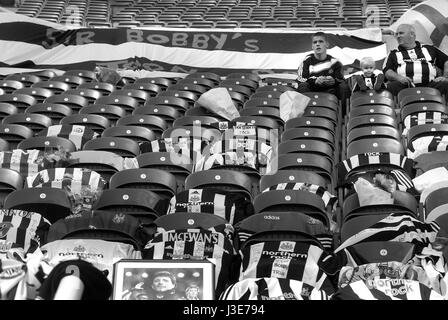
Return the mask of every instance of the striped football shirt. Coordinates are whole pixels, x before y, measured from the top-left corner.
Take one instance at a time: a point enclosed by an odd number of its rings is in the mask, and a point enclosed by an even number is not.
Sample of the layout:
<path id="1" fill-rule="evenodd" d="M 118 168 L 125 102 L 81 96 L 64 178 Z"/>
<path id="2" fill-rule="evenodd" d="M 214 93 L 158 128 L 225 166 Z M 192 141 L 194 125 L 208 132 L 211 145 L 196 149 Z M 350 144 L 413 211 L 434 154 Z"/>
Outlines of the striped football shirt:
<path id="1" fill-rule="evenodd" d="M 6 168 L 14 170 L 18 172 L 25 177 L 33 175 L 40 171 L 45 169 L 48 164 L 45 160 L 43 151 L 35 150 L 28 150 L 14 149 L 16 150 L 6 151 L 0 152 L 0 165 L 2 168 Z"/>
<path id="2" fill-rule="evenodd" d="M 69 185 L 72 192 L 80 192 L 82 186 L 89 186 L 92 191 L 103 190 L 106 186 L 107 182 L 97 172 L 84 168 L 55 168 L 53 169 L 48 169 L 41 171 L 35 175 L 27 177 L 27 184 L 28 188 L 43 187 L 47 187 L 63 189 Z"/>
<path id="3" fill-rule="evenodd" d="M 318 290 L 312 286 L 297 280 L 277 278 L 250 278 L 238 282 L 229 286 L 222 294 L 219 298 L 219 300 L 329 300 L 328 296 L 324 291 Z"/>
<path id="4" fill-rule="evenodd" d="M 0 209 L 0 257 L 5 254 L 10 249 L 14 247 L 23 248 L 25 252 L 33 252 L 40 244 L 46 242 L 46 235 L 50 226 L 50 222 L 38 213 L 12 209 Z"/>
<path id="5" fill-rule="evenodd" d="M 418 138 L 414 140 L 408 145 L 407 154 L 408 158 L 414 159 L 423 154 L 428 153 L 434 151 L 448 151 L 448 135 L 438 135 L 436 136 L 425 136 Z"/>
<path id="6" fill-rule="evenodd" d="M 397 213 L 391 213 L 390 215 L 381 220 L 369 227 L 352 236 L 343 242 L 334 252 L 336 253 L 344 249 L 357 243 L 371 241 L 396 241 L 413 243 L 420 248 L 425 247 L 436 239 L 437 234 L 441 227 L 435 222 L 423 222 L 407 214 Z"/>
<path id="7" fill-rule="evenodd" d="M 98 133 L 96 133 L 91 129 L 85 126 L 79 125 L 52 125 L 38 133 L 38 136 L 55 136 L 65 138 L 71 140 L 74 144 L 77 150 L 81 150 L 83 146 L 86 142 L 98 137 Z"/>
<path id="8" fill-rule="evenodd" d="M 227 192 L 222 190 L 212 189 L 206 188 L 208 189 L 192 189 L 186 190 L 177 194 L 171 199 L 168 211 L 168 214 L 181 212 L 198 213 L 210 213 L 221 217 L 228 221 L 232 225 L 240 221 L 254 213 L 254 209 L 252 203 L 247 200 L 245 196 L 238 193 Z"/>
<path id="9" fill-rule="evenodd" d="M 324 290 L 328 294 L 333 294 L 334 288 L 327 276 L 318 266 L 318 262 L 324 252 L 322 248 L 307 243 L 294 241 L 265 240 L 265 241 L 252 244 L 246 244 L 240 251 L 242 262 L 239 280 L 264 277 L 290 279 L 301 281 L 320 290 Z"/>
<path id="10" fill-rule="evenodd" d="M 176 230 L 172 232 L 159 234 L 152 240 L 147 243 L 142 253 L 143 259 L 156 260 L 196 260 L 213 259 L 215 264 L 215 283 L 217 295 L 220 294 L 230 280 L 232 265 L 236 256 L 236 253 L 230 241 L 221 234 L 207 230 L 195 229 L 187 229 L 185 230 Z"/>
<path id="11" fill-rule="evenodd" d="M 409 177 L 413 177 L 413 161 L 407 157 L 399 154 L 391 153 L 374 152 L 370 153 L 366 153 L 353 156 L 341 162 L 336 165 L 338 180 L 338 186 L 345 185 L 347 176 L 351 171 L 357 168 L 365 166 L 383 164 L 388 165 L 392 165 L 402 169 Z"/>
<path id="12" fill-rule="evenodd" d="M 434 46 L 428 45 L 423 45 L 416 41 L 416 46 L 410 50 L 400 46 L 396 49 L 391 51 L 387 58 L 383 72 L 386 73 L 389 69 L 399 74 L 400 76 L 409 77 L 414 84 L 426 84 L 434 80 L 437 75 L 437 67 L 443 70 L 444 68 L 444 63 L 448 60 L 448 56 Z"/>

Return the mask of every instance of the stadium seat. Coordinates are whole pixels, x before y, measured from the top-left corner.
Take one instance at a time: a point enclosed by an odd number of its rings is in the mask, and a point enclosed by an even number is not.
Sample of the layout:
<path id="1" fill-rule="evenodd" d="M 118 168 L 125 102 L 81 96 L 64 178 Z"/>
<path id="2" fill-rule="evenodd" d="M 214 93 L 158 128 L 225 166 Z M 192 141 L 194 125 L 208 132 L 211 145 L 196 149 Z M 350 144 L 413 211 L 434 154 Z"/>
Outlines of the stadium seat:
<path id="1" fill-rule="evenodd" d="M 23 94 L 17 94 L 13 93 L 11 94 L 6 94 L 0 95 L 0 103 L 8 103 L 13 105 L 17 108 L 19 112 L 23 112 L 26 108 L 37 103 L 37 99 L 32 96 Z"/>
<path id="2" fill-rule="evenodd" d="M 326 101 L 331 101 L 337 104 L 339 100 L 338 99 L 334 94 L 323 92 L 305 92 L 307 93 L 303 93 L 303 95 L 307 96 L 313 100 L 317 102 L 317 101 L 321 102 Z"/>
<path id="3" fill-rule="evenodd" d="M 285 124 L 285 130 L 287 130 L 293 128 L 318 128 L 327 130 L 334 134 L 336 129 L 334 122 L 324 118 L 312 117 L 296 117 L 298 118 L 293 118 L 288 120 Z"/>
<path id="4" fill-rule="evenodd" d="M 96 100 L 95 104 L 115 105 L 123 108 L 126 110 L 127 114 L 131 114 L 135 109 L 139 107 L 139 103 L 138 100 L 132 97 L 122 95 L 118 95 L 114 96 L 110 95 L 108 96 L 104 96 Z"/>
<path id="5" fill-rule="evenodd" d="M 197 126 L 199 126 L 207 128 L 215 128 L 211 124 L 221 121 L 216 117 L 212 116 L 185 116 L 175 120 L 173 123 L 173 128 L 177 127 L 188 126 L 192 127 Z"/>
<path id="6" fill-rule="evenodd" d="M 27 188 L 14 191 L 9 194 L 6 197 L 4 201 L 4 209 L 16 209 L 39 213 L 51 223 L 53 223 L 71 214 L 71 204 L 66 192 L 59 189 L 51 188 Z"/>
<path id="7" fill-rule="evenodd" d="M 193 83 L 193 81 L 195 80 L 191 79 L 191 83 L 178 84 L 180 83 L 173 84 L 168 87 L 167 90 L 174 90 L 191 92 L 194 94 L 199 96 L 209 90 L 208 89 L 208 88 L 204 86 L 198 85 Z"/>
<path id="8" fill-rule="evenodd" d="M 410 120 L 414 118 L 418 118 L 415 125 L 422 124 L 426 124 L 428 120 L 428 122 L 436 123 L 438 117 L 434 115 L 427 118 L 431 118 L 426 121 L 426 117 L 423 119 L 418 119 L 419 114 L 424 114 L 433 113 L 440 114 L 440 119 L 438 120 L 440 123 L 444 123 L 443 116 L 448 117 L 448 109 L 445 105 L 438 103 L 423 103 L 419 103 L 415 103 L 409 104 L 403 107 L 400 111 L 401 119 L 402 124 L 409 115 Z M 411 121 L 408 127 L 405 123 L 405 125 L 408 129 L 412 126 Z"/>
<path id="9" fill-rule="evenodd" d="M 185 181 L 185 189 L 190 189 L 205 188 L 210 187 L 228 191 L 235 192 L 244 193 L 248 199 L 252 199 L 252 182 L 249 176 L 241 172 L 234 171 L 230 170 L 218 170 L 210 169 L 212 170 L 201 171 L 193 173 L 188 176 Z"/>
<path id="10" fill-rule="evenodd" d="M 357 98 L 352 100 L 351 103 L 351 107 L 354 108 L 364 105 L 384 105 L 392 107 L 395 107 L 395 103 L 393 99 L 381 96 L 380 97 L 360 96 Z"/>
<path id="11" fill-rule="evenodd" d="M 99 98 L 103 96 L 102 92 L 98 90 L 85 88 L 80 88 L 76 89 L 70 89 L 63 93 L 65 94 L 81 96 L 85 98 L 90 102 L 88 103 L 93 103 Z"/>
<path id="12" fill-rule="evenodd" d="M 326 214 L 323 200 L 319 196 L 306 191 L 290 190 L 272 190 L 270 191 L 261 193 L 255 197 L 253 202 L 256 213 L 262 213 L 266 211 L 275 212 L 301 212 L 314 218 L 321 221 L 325 226 L 329 227 L 329 219 Z"/>
<path id="13" fill-rule="evenodd" d="M 109 105 L 93 104 L 84 107 L 79 110 L 79 114 L 94 114 L 103 116 L 108 119 L 111 123 L 111 125 L 115 124 L 120 118 L 122 118 L 126 116 L 126 110 L 123 108 L 119 106 L 113 105 Z"/>
<path id="14" fill-rule="evenodd" d="M 380 214 L 394 212 L 403 212 L 417 218 L 418 216 L 418 203 L 414 196 L 409 193 L 396 190 L 393 194 L 393 204 L 380 204 L 364 205 L 360 205 L 359 200 L 357 193 L 353 193 L 346 197 L 343 202 L 342 211 L 343 215 L 342 217 L 344 222 L 356 216 L 371 214 Z"/>
<path id="15" fill-rule="evenodd" d="M 224 87 L 229 86 L 231 87 L 236 86 L 240 86 L 247 87 L 253 94 L 259 85 L 258 82 L 252 81 L 251 79 L 245 78 L 247 79 L 239 78 L 225 78 L 227 79 L 221 81 L 219 85 L 219 86 Z M 238 93 L 238 90 L 231 90 L 233 91 L 237 91 Z"/>
<path id="16" fill-rule="evenodd" d="M 122 90 L 138 90 L 146 92 L 149 96 L 150 97 L 154 97 L 158 95 L 162 90 L 162 87 L 156 84 L 150 83 L 141 83 L 135 82 L 137 83 L 129 84 L 125 85 Z"/>
<path id="17" fill-rule="evenodd" d="M 250 80 L 256 83 L 259 83 L 261 79 L 261 77 L 254 73 L 242 73 L 234 72 L 226 75 L 226 79 L 245 79 Z"/>
<path id="18" fill-rule="evenodd" d="M 149 84 L 153 84 L 158 86 L 163 89 L 161 90 L 164 91 L 168 87 L 176 81 L 173 80 L 168 78 L 158 77 L 144 77 L 146 78 L 142 78 L 136 79 L 136 80 L 134 84 L 144 84 L 148 83 Z"/>
<path id="19" fill-rule="evenodd" d="M 69 107 L 74 111 L 78 111 L 83 107 L 87 106 L 89 104 L 89 100 L 86 98 L 80 95 L 68 94 L 68 89 L 67 91 L 63 93 L 58 95 L 54 95 L 44 100 L 44 103 L 61 104 L 65 105 Z"/>
<path id="20" fill-rule="evenodd" d="M 255 92 L 246 86 L 234 84 L 224 82 L 221 82 L 217 88 L 225 88 L 229 91 L 232 92 L 236 92 L 241 94 L 247 99 Z"/>
<path id="21" fill-rule="evenodd" d="M 27 113 L 25 114 L 21 113 L 8 116 L 3 119 L 2 124 L 17 124 L 26 126 L 32 130 L 36 133 L 52 125 L 52 119 L 47 116 L 41 114 L 33 113 Z"/>
<path id="22" fill-rule="evenodd" d="M 76 151 L 76 147 L 73 142 L 68 139 L 60 137 L 51 136 L 47 137 L 43 136 L 34 136 L 36 137 L 31 137 L 23 140 L 19 143 L 17 147 L 18 149 L 27 150 L 37 149 L 38 150 L 46 151 L 50 149 L 57 149 L 61 147 L 68 152 L 72 152 Z"/>
<path id="23" fill-rule="evenodd" d="M 364 92 L 362 91 L 358 91 L 352 92 L 351 96 L 350 97 L 351 101 L 363 96 L 366 97 L 371 97 L 375 98 L 384 97 L 391 99 L 394 99 L 394 97 L 392 93 L 386 90 L 380 91 L 370 90 L 368 90 Z"/>
<path id="24" fill-rule="evenodd" d="M 119 137 L 128 138 L 138 143 L 143 142 L 149 142 L 157 139 L 155 135 L 150 129 L 144 127 L 136 126 L 114 126 L 104 130 L 101 136 L 104 137 Z"/>
<path id="25" fill-rule="evenodd" d="M 215 227 L 221 226 L 228 223 L 225 219 L 219 216 L 205 213 L 175 213 L 161 216 L 154 221 L 157 226 L 167 231 L 173 230 L 192 229 L 200 228 L 201 229 L 208 230 Z"/>
<path id="26" fill-rule="evenodd" d="M 137 114 L 131 115 L 125 117 L 118 120 L 116 124 L 117 126 L 132 125 L 140 126 L 145 127 L 153 131 L 157 138 L 158 138 L 162 135 L 163 131 L 167 129 L 168 125 L 165 120 L 158 116 L 152 115 L 144 115 Z"/>
<path id="27" fill-rule="evenodd" d="M 327 157 L 330 161 L 334 162 L 334 152 L 329 144 L 318 140 L 308 139 L 297 139 L 293 140 L 288 140 L 280 143 L 278 147 L 278 154 L 297 153 L 310 153 L 320 155 Z"/>
<path id="28" fill-rule="evenodd" d="M 289 86 L 279 85 L 266 85 L 268 86 L 263 86 L 259 87 L 256 91 L 256 93 L 263 92 L 279 92 L 283 93 L 286 91 L 294 90 L 295 89 Z"/>
<path id="29" fill-rule="evenodd" d="M 15 106 L 13 104 L 0 102 L 0 119 L 2 120 L 6 117 L 10 115 L 17 114 L 18 112 L 18 108 Z"/>
<path id="30" fill-rule="evenodd" d="M 7 141 L 11 150 L 16 149 L 19 142 L 33 136 L 33 131 L 26 126 L 17 124 L 0 124 L 0 138 Z"/>
<path id="31" fill-rule="evenodd" d="M 423 103 L 421 102 L 430 103 L 428 102 L 439 103 L 445 105 L 446 103 L 445 99 L 440 95 L 426 94 L 422 93 L 420 94 L 406 95 L 402 97 L 399 101 L 399 107 L 402 108 L 406 106 L 407 105 L 415 103 Z"/>
<path id="32" fill-rule="evenodd" d="M 98 172 L 107 182 L 114 173 L 123 170 L 123 158 L 115 153 L 106 151 L 90 150 L 83 150 L 81 151 L 72 152 L 71 157 L 73 160 L 66 165 L 67 168 L 84 168 L 92 170 Z"/>
<path id="33" fill-rule="evenodd" d="M 213 82 L 216 86 L 221 81 L 221 77 L 218 75 L 214 73 L 208 72 L 193 72 L 195 73 L 191 73 L 186 76 L 185 79 L 206 79 Z"/>
<path id="34" fill-rule="evenodd" d="M 58 81 L 67 83 L 72 89 L 75 89 L 80 85 L 86 82 L 86 79 L 82 77 L 75 75 L 65 75 L 64 73 L 64 75 L 52 77 L 52 81 Z"/>
<path id="35" fill-rule="evenodd" d="M 269 130 L 275 130 L 275 129 L 279 130 L 279 134 L 282 132 L 283 128 L 277 121 L 269 117 L 264 116 L 260 116 L 256 115 L 258 116 L 241 116 L 234 119 L 233 120 L 233 121 L 238 122 L 242 122 L 262 128 Z"/>
<path id="36" fill-rule="evenodd" d="M 400 142 L 401 140 L 401 135 L 398 129 L 388 126 L 373 126 L 369 127 L 360 127 L 353 129 L 348 133 L 347 138 L 347 145 L 354 141 L 365 139 L 369 139 L 386 138 L 394 139 Z"/>
<path id="37" fill-rule="evenodd" d="M 163 107 L 167 106 L 176 108 L 179 112 L 183 114 L 188 108 L 189 110 L 190 105 L 185 99 L 173 96 L 163 96 L 163 97 L 159 95 L 159 96 L 150 99 L 145 103 L 144 107 Z"/>
<path id="38" fill-rule="evenodd" d="M 134 216 L 146 222 L 151 222 L 160 216 L 166 214 L 167 206 L 157 194 L 149 190 L 139 189 L 121 188 L 119 189 L 108 189 L 103 191 L 99 199 L 95 203 L 93 209 L 96 210 L 120 212 Z"/>
<path id="39" fill-rule="evenodd" d="M 281 142 L 290 140 L 303 139 L 309 139 L 322 141 L 327 143 L 334 148 L 335 138 L 333 134 L 330 131 L 319 128 L 292 128 L 283 132 L 281 136 Z"/>
<path id="40" fill-rule="evenodd" d="M 54 95 L 54 92 L 48 89 L 44 88 L 35 88 L 25 87 L 27 88 L 20 89 L 15 91 L 16 94 L 21 94 L 28 95 L 34 97 L 37 101 L 37 102 L 41 103 L 46 99 Z"/>
<path id="41" fill-rule="evenodd" d="M 42 70 L 34 72 L 30 72 L 29 74 L 35 75 L 42 79 L 42 80 L 47 81 L 51 78 L 57 75 L 56 74 L 54 71 L 46 69 L 47 70 L 43 69 L 45 70 Z"/>
<path id="42" fill-rule="evenodd" d="M 355 155 L 366 153 L 373 153 L 380 152 L 400 154 L 404 155 L 404 148 L 400 141 L 390 138 L 368 138 L 354 141 L 347 146 L 347 159 Z"/>
<path id="43" fill-rule="evenodd" d="M 200 95 L 190 91 L 185 91 L 181 90 L 171 89 L 171 87 L 168 87 L 166 91 L 161 92 L 156 98 L 165 97 L 171 97 L 180 98 L 184 99 L 189 107 L 192 107 L 193 105 L 199 97 L 199 96 Z"/>
<path id="44" fill-rule="evenodd" d="M 45 88 L 50 90 L 55 94 L 59 94 L 64 92 L 70 89 L 70 85 L 66 83 L 61 81 L 48 80 L 46 81 L 38 82 L 32 85 L 31 88 Z"/>
<path id="45" fill-rule="evenodd" d="M 347 124 L 347 132 L 350 132 L 352 129 L 361 127 L 380 126 L 389 126 L 394 128 L 398 128 L 398 124 L 395 118 L 386 115 L 380 114 L 369 114 L 367 115 L 363 115 L 352 118 L 350 118 Z"/>
<path id="46" fill-rule="evenodd" d="M 73 69 L 65 72 L 64 75 L 65 76 L 73 75 L 76 76 L 83 78 L 85 81 L 86 82 L 95 82 L 96 80 L 96 75 L 94 71 L 88 70 L 79 70 Z"/>
<path id="47" fill-rule="evenodd" d="M 62 118 L 72 115 L 72 109 L 65 105 L 61 104 L 41 103 L 28 107 L 25 111 L 25 114 L 29 113 L 33 113 L 40 114 L 47 116 L 52 119 L 52 124 L 58 124 Z"/>
<path id="48" fill-rule="evenodd" d="M 289 184 L 300 183 L 313 184 L 327 188 L 327 181 L 321 176 L 314 172 L 302 170 L 279 170 L 273 174 L 265 175 L 261 177 L 260 182 L 260 188 L 261 192 L 265 192 L 268 188 L 276 186 L 280 184 L 284 184 L 291 183 Z"/>
<path id="49" fill-rule="evenodd" d="M 0 81 L 0 87 L 5 93 L 10 94 L 15 92 L 16 90 L 24 88 L 26 86 L 21 82 L 16 80 L 12 80 L 2 79 L 4 80 Z"/>
<path id="50" fill-rule="evenodd" d="M 337 127 L 338 123 L 338 111 L 323 107 L 308 106 L 305 110 L 303 114 L 303 117 L 312 117 L 323 118 L 332 121 Z"/>
<path id="51" fill-rule="evenodd" d="M 245 108 L 240 111 L 240 116 L 247 116 L 251 117 L 254 116 L 258 116 L 267 117 L 277 122 L 279 127 L 283 127 L 284 126 L 284 122 L 280 116 L 280 112 L 278 108 L 274 108 L 262 106 L 259 107 Z"/>
<path id="52" fill-rule="evenodd" d="M 109 189 L 118 188 L 143 189 L 152 191 L 158 195 L 163 199 L 170 200 L 177 192 L 177 182 L 175 176 L 169 172 L 160 169 L 142 168 L 136 169 L 129 169 L 118 172 L 113 175 L 110 180 Z"/>
<path id="53" fill-rule="evenodd" d="M 271 98 L 254 98 L 252 97 L 244 103 L 244 108 L 261 107 L 268 107 L 279 108 L 279 99 Z"/>
<path id="54" fill-rule="evenodd" d="M 29 87 L 33 84 L 43 80 L 39 77 L 39 76 L 31 74 L 22 73 L 20 74 L 11 74 L 7 76 L 6 76 L 4 80 L 9 80 L 18 81 L 22 83 L 25 87 Z"/>
<path id="55" fill-rule="evenodd" d="M 177 183 L 177 193 L 183 191 L 185 187 L 185 180 L 188 175 L 191 174 L 193 167 L 192 160 L 188 156 L 182 155 L 175 155 L 174 158 L 172 153 L 166 152 L 151 152 L 138 155 L 136 159 L 140 168 L 157 169 L 163 170 L 168 172 L 175 176 Z"/>
<path id="56" fill-rule="evenodd" d="M 152 115 L 157 116 L 163 119 L 167 123 L 169 127 L 171 127 L 174 121 L 179 118 L 183 116 L 183 108 L 181 111 L 177 108 L 166 105 L 157 106 L 145 105 L 147 106 L 140 107 L 133 111 L 133 115 L 143 114 L 148 115 Z"/>
<path id="57" fill-rule="evenodd" d="M 415 245 L 411 243 L 386 241 L 370 241 L 368 242 L 358 243 L 346 248 L 350 253 L 350 255 L 354 260 L 356 264 L 360 265 L 372 263 L 389 263 L 390 261 L 394 261 L 405 264 L 406 263 L 413 258 L 416 250 Z"/>
<path id="58" fill-rule="evenodd" d="M 406 88 L 400 91 L 397 96 L 397 100 L 400 102 L 403 98 L 407 96 L 422 95 L 430 95 L 441 96 L 441 94 L 439 90 L 435 88 L 427 87 L 416 87 L 414 88 Z"/>
<path id="59" fill-rule="evenodd" d="M 115 86 L 109 83 L 101 82 L 86 82 L 88 83 L 84 83 L 78 86 L 78 89 L 90 89 L 95 90 L 101 92 L 103 96 L 106 96 L 113 92 L 116 89 Z"/>
<path id="60" fill-rule="evenodd" d="M 276 91 L 259 91 L 257 92 L 256 92 L 250 96 L 250 99 L 266 98 L 271 99 L 279 99 L 282 92 Z"/>
<path id="61" fill-rule="evenodd" d="M 0 168 L 0 208 L 3 208 L 4 199 L 5 199 L 7 195 L 14 191 L 22 189 L 24 184 L 24 180 L 20 173 L 14 170 L 6 168 Z"/>
<path id="62" fill-rule="evenodd" d="M 367 115 L 372 115 L 376 114 L 381 115 L 386 115 L 390 117 L 395 118 L 396 114 L 394 108 L 384 105 L 364 105 L 356 107 L 355 107 L 350 110 L 349 117 L 351 119 L 358 116 Z"/>
<path id="63" fill-rule="evenodd" d="M 341 241 L 343 242 L 359 232 L 368 228 L 374 224 L 385 218 L 389 216 L 389 213 L 378 213 L 376 214 L 364 214 L 359 216 L 355 216 L 347 220 L 342 224 L 341 229 Z"/>
<path id="64" fill-rule="evenodd" d="M 67 125 L 82 125 L 87 127 L 100 134 L 107 128 L 110 127 L 110 121 L 105 117 L 100 115 L 94 114 L 73 114 L 73 115 L 65 117 L 61 119 L 60 124 Z"/>
<path id="65" fill-rule="evenodd" d="M 197 105 L 197 102 L 195 107 L 189 109 L 185 112 L 185 116 L 195 116 L 193 117 L 200 116 L 206 116 L 213 117 L 219 120 L 220 121 L 227 121 L 227 119 L 215 113 L 204 107 Z"/>
<path id="66" fill-rule="evenodd" d="M 179 80 L 176 82 L 176 86 L 184 85 L 188 86 L 191 85 L 197 85 L 205 88 L 207 90 L 203 92 L 200 90 L 196 90 L 199 88 L 194 87 L 194 90 L 190 88 L 185 90 L 195 92 L 199 94 L 201 94 L 211 89 L 217 85 L 214 81 L 207 78 L 197 78 L 188 77 Z"/>
<path id="67" fill-rule="evenodd" d="M 113 92 L 109 95 L 109 97 L 120 96 L 125 96 L 133 98 L 138 102 L 139 106 L 143 106 L 146 102 L 151 96 L 150 93 L 147 92 L 143 90 L 137 89 L 126 89 L 122 88 L 124 89 L 117 90 Z"/>
<path id="68" fill-rule="evenodd" d="M 83 150 L 92 150 L 107 151 L 115 153 L 123 157 L 134 157 L 140 154 L 140 149 L 138 143 L 132 139 L 120 137 L 101 137 L 89 141 L 84 144 Z"/>
<path id="69" fill-rule="evenodd" d="M 327 184 L 332 184 L 332 178 L 333 166 L 330 160 L 325 156 L 315 154 L 311 153 L 290 153 L 288 154 L 282 154 L 278 156 L 277 162 L 277 166 L 278 170 L 303 170 L 312 171 L 317 173 L 327 180 Z"/>

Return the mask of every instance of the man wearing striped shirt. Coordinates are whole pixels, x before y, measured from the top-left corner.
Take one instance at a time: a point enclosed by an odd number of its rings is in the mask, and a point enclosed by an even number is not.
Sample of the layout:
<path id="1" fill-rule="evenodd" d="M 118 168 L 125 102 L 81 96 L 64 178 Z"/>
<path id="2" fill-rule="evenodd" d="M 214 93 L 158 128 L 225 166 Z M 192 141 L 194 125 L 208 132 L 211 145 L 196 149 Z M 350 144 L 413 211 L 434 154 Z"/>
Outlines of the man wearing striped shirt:
<path id="1" fill-rule="evenodd" d="M 448 91 L 448 56 L 434 46 L 422 44 L 416 40 L 416 33 L 415 29 L 412 25 L 402 24 L 397 28 L 396 37 L 398 44 L 398 49 L 391 51 L 386 61 L 385 66 L 383 71 L 389 81 L 387 85 L 388 90 L 395 95 L 400 91 L 405 88 L 417 86 L 433 87 L 438 89 L 443 95 L 447 95 Z"/>

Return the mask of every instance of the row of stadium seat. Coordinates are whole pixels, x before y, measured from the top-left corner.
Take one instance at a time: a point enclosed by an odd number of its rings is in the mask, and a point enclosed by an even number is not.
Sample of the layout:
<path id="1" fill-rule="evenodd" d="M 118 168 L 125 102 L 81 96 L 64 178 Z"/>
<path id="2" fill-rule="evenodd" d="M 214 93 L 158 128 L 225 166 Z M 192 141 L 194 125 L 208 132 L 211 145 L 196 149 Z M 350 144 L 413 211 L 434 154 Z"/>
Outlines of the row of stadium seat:
<path id="1" fill-rule="evenodd" d="M 366 6 L 373 5 L 379 10 L 380 18 L 380 26 L 386 27 L 395 21 L 407 10 L 422 1 L 366 1 L 365 5 L 360 0 L 342 2 L 338 1 L 331 2 L 311 1 L 275 1 L 267 0 L 253 1 L 192 1 L 188 2 L 180 1 L 167 2 L 159 1 L 149 1 L 139 2 L 127 1 L 121 4 L 117 2 L 111 5 L 107 2 L 74 0 L 62 1 L 41 0 L 38 2 L 26 0 L 21 5 L 17 13 L 39 18 L 58 23 L 70 23 L 79 25 L 95 27 L 130 26 L 155 26 L 209 28 L 233 28 L 237 27 L 260 28 L 317 27 L 339 27 L 351 29 L 363 28 L 367 15 Z"/>

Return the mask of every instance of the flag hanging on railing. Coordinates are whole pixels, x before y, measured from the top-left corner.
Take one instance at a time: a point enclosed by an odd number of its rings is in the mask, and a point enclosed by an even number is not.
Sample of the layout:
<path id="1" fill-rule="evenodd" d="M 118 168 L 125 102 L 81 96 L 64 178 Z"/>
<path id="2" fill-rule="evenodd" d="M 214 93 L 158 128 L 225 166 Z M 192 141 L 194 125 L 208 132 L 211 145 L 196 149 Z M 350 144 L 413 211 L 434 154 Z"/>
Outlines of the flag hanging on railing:
<path id="1" fill-rule="evenodd" d="M 304 56 L 311 52 L 311 36 L 315 31 L 306 30 L 252 29 L 239 30 L 219 29 L 167 29 L 155 28 L 151 29 L 111 28 L 74 28 L 16 14 L 0 13 L 0 67 L 71 69 L 92 69 L 97 65 L 118 69 L 143 69 L 153 71 L 164 71 L 190 73 L 197 71 L 209 71 L 224 75 L 230 72 L 245 72 L 249 71 L 261 74 L 295 72 Z M 329 31 L 330 54 L 340 59 L 345 66 L 353 64 L 365 56 L 371 56 L 377 61 L 382 61 L 387 55 L 386 45 L 381 41 L 381 30 L 376 28 L 350 31 Z"/>

